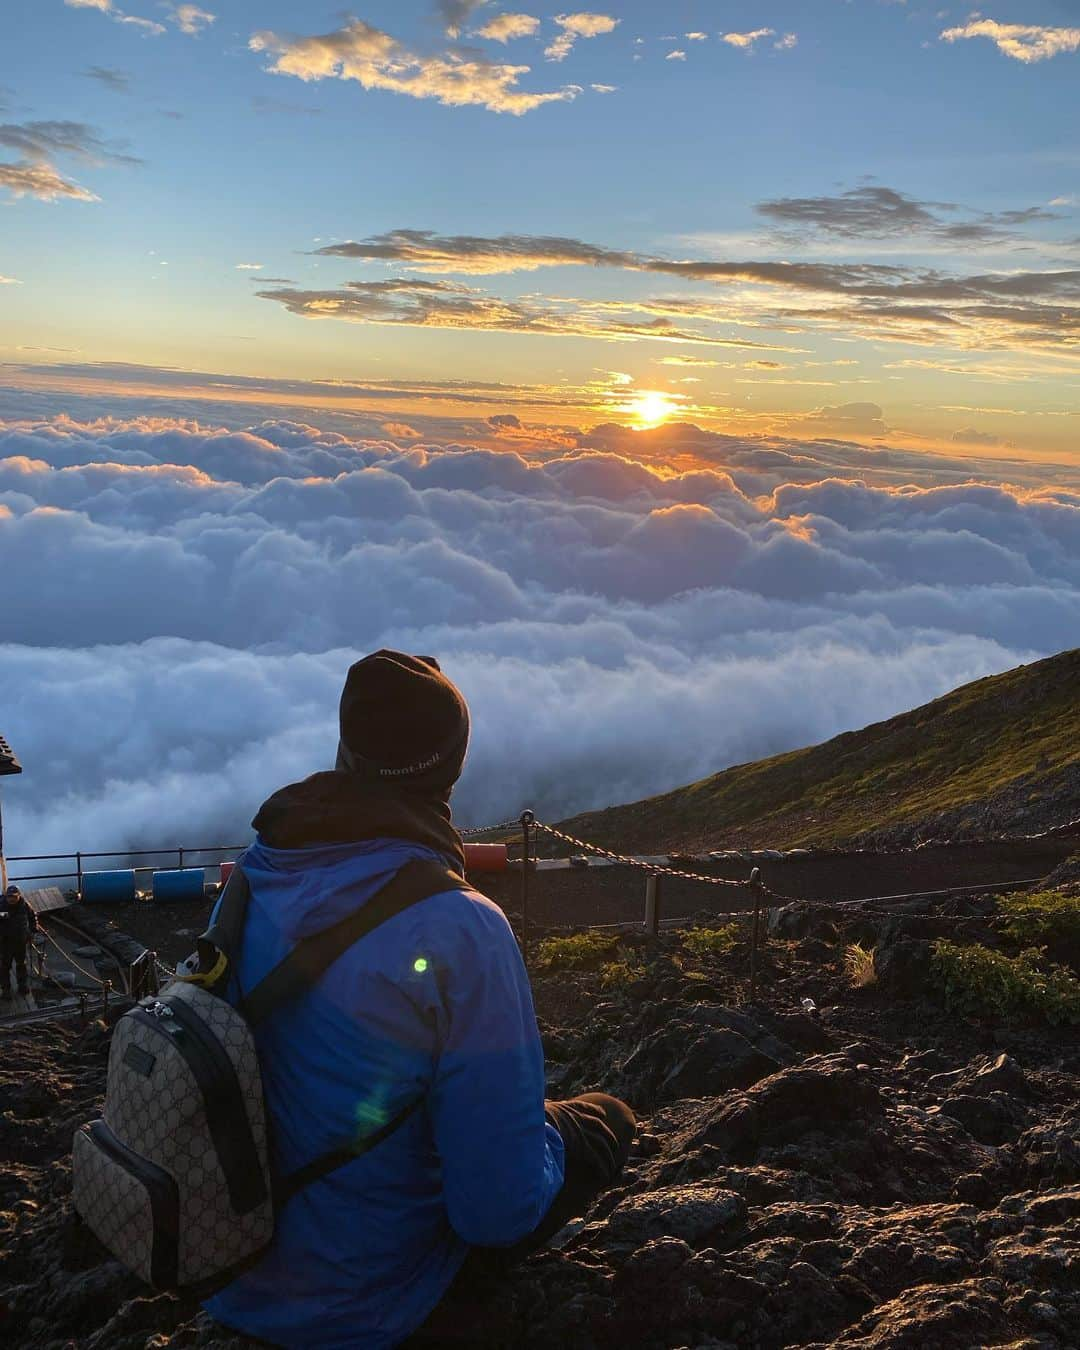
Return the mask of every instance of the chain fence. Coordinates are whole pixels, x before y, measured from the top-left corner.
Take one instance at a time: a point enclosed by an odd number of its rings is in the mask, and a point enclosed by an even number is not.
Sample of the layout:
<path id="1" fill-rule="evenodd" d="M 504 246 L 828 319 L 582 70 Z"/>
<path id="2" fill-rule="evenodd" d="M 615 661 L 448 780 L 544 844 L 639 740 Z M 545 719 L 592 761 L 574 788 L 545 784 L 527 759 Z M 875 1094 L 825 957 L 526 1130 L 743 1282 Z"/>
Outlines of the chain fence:
<path id="1" fill-rule="evenodd" d="M 621 854 L 577 838 L 534 818 L 530 823 L 535 828 L 580 850 L 606 858 L 615 863 L 644 871 L 652 875 L 668 875 L 709 885 L 732 888 L 746 888 L 755 883 L 751 880 L 728 879 L 687 871 L 667 865 L 648 862 L 639 857 Z"/>
<path id="2" fill-rule="evenodd" d="M 96 985 L 103 986 L 109 982 L 103 979 L 96 974 L 91 972 L 77 962 L 72 955 L 65 950 L 44 928 L 42 931 L 45 938 L 60 954 L 64 961 Z"/>
<path id="3" fill-rule="evenodd" d="M 752 921 L 750 985 L 753 996 L 766 910 L 800 902 L 798 898 L 780 894 L 765 884 L 754 861 L 768 851 L 758 850 L 742 857 L 753 866 L 749 878 L 739 879 L 716 876 L 671 865 L 670 854 L 659 855 L 668 861 L 623 853 L 580 838 L 536 818 L 532 811 L 524 811 L 519 817 L 459 830 L 463 839 L 511 831 L 520 832 L 522 846 L 521 871 L 521 945 L 528 964 L 530 931 L 529 894 L 531 875 L 535 876 L 535 843 L 541 834 L 581 854 L 597 856 L 612 864 L 645 873 L 647 879 L 645 921 L 558 925 L 579 930 L 643 930 L 653 934 L 703 921 L 704 914 L 673 917 L 661 917 L 658 889 L 660 878 L 672 878 L 709 887 L 751 892 L 753 906 L 734 912 L 708 912 L 709 921 L 740 919 Z M 869 917 L 896 917 L 896 912 L 870 906 L 978 892 L 983 894 L 1022 889 L 1038 884 L 1041 878 L 986 884 L 973 887 L 945 887 L 934 891 L 833 902 L 833 908 L 860 909 Z M 194 855 L 240 853 L 245 846 L 215 846 L 207 849 L 183 848 L 126 852 L 128 857 L 175 854 L 182 870 Z M 41 855 L 8 861 L 76 860 L 80 882 L 85 860 L 125 856 L 118 853 L 77 853 L 62 855 Z M 104 991 L 112 988 L 111 983 L 81 966 L 46 932 L 45 937 L 72 967 Z M 1080 831 L 1080 818 L 1037 835 L 1014 835 L 1013 842 L 1055 837 Z M 177 974 L 160 960 L 156 952 L 146 953 L 159 980 L 170 981 Z M 989 839 L 957 841 L 962 844 L 1010 842 L 1004 835 Z M 963 922 L 967 916 L 935 916 L 942 921 Z"/>
<path id="4" fill-rule="evenodd" d="M 477 835 L 520 828 L 520 817 L 489 825 L 469 827 L 457 830 L 463 838 L 477 836 Z"/>

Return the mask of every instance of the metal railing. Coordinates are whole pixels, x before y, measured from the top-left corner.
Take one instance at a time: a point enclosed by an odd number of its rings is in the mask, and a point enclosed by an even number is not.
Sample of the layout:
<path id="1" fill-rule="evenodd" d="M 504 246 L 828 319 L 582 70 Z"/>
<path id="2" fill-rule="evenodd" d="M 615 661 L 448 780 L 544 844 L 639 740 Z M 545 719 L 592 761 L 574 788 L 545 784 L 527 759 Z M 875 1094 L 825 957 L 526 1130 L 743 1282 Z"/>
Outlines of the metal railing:
<path id="1" fill-rule="evenodd" d="M 191 861 L 205 855 L 237 855 L 248 845 L 244 844 L 194 847 L 180 846 L 157 849 L 125 849 L 94 852 L 77 851 L 51 854 L 7 856 L 7 863 L 74 862 L 75 866 L 67 871 L 13 875 L 8 878 L 10 882 L 75 880 L 75 889 L 81 892 L 84 873 L 89 870 L 85 865 L 88 861 L 97 862 L 110 859 L 121 865 L 138 858 L 176 859 L 176 871 L 206 865 L 216 865 L 229 859 L 220 856 L 202 861 Z M 159 864 L 137 864 L 130 869 L 136 872 L 152 872 L 161 869 Z"/>
<path id="2" fill-rule="evenodd" d="M 668 878 L 749 893 L 750 905 L 747 910 L 709 916 L 714 919 L 744 917 L 750 919 L 749 997 L 755 998 L 767 909 L 790 904 L 795 898 L 776 893 L 764 883 L 760 869 L 755 865 L 746 879 L 725 878 L 688 870 L 662 862 L 656 857 L 647 858 L 620 853 L 569 834 L 538 819 L 532 811 L 525 810 L 517 820 L 460 831 L 465 836 L 515 828 L 520 829 L 520 941 L 526 966 L 530 957 L 530 882 L 537 855 L 536 844 L 541 833 L 583 853 L 646 873 L 644 921 L 573 926 L 588 929 L 637 929 L 658 939 L 660 932 L 695 921 L 689 916 L 676 918 L 662 914 L 662 883 Z M 206 864 L 192 860 L 215 854 L 209 865 L 214 866 L 243 851 L 248 845 L 209 846 L 24 855 L 8 858 L 9 863 L 75 861 L 74 871 L 15 875 L 11 881 L 76 880 L 76 888 L 81 894 L 86 862 L 110 859 L 130 864 L 136 858 L 174 859 L 177 871 Z M 1033 880 L 944 888 L 932 891 L 838 902 L 838 907 L 862 906 L 951 895 L 1024 889 L 1037 883 Z M 157 961 L 155 953 L 145 952 L 126 973 L 125 984 L 128 992 L 156 987 L 158 973 L 169 979 L 171 972 Z M 133 872 L 155 872 L 159 865 L 135 864 Z M 1042 837 L 1076 830 L 1077 820 Z M 97 981 L 103 985 L 107 1005 L 110 983 Z"/>
<path id="3" fill-rule="evenodd" d="M 124 849 L 100 851 L 72 851 L 61 853 L 30 855 L 7 855 L 7 864 L 47 862 L 74 862 L 74 867 L 67 871 L 10 875 L 8 880 L 12 882 L 75 880 L 77 890 L 81 892 L 83 873 L 89 870 L 84 864 L 89 861 L 114 860 L 118 866 L 130 864 L 131 860 L 141 858 L 176 859 L 176 871 L 208 864 L 212 866 L 228 860 L 220 856 L 202 861 L 191 860 L 208 854 L 237 856 L 248 844 L 192 847 L 176 846 L 154 849 Z M 518 828 L 519 818 L 495 824 L 461 829 L 460 835 L 467 837 L 509 828 Z M 160 864 L 137 864 L 129 869 L 138 872 L 152 872 L 160 869 Z"/>

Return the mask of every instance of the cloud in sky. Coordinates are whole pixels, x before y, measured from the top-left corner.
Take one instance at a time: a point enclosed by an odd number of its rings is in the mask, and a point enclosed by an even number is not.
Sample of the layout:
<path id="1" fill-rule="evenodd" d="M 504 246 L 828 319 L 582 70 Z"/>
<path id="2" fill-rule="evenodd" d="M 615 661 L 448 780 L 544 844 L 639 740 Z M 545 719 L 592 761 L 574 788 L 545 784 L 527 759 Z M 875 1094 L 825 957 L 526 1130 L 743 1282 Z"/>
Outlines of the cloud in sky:
<path id="1" fill-rule="evenodd" d="M 0 145 L 18 151 L 33 159 L 45 160 L 57 155 L 71 155 L 92 164 L 112 163 L 138 166 L 142 162 L 115 144 L 105 141 L 95 129 L 82 122 L 41 120 L 22 123 L 0 123 Z"/>
<path id="2" fill-rule="evenodd" d="M 1018 228 L 1040 222 L 1061 220 L 1060 213 L 1037 206 L 1002 212 L 972 212 L 954 203 L 920 200 L 895 189 L 880 185 L 865 185 L 834 195 L 769 200 L 759 203 L 755 209 L 769 220 L 792 231 L 809 230 L 850 239 L 880 239 L 921 234 L 956 244 L 1002 241 L 1017 238 Z"/>
<path id="3" fill-rule="evenodd" d="M 17 198 L 28 197 L 45 202 L 64 200 L 97 202 L 98 196 L 77 182 L 61 174 L 52 162 L 55 156 L 69 156 L 93 165 L 111 164 L 138 165 L 141 161 L 116 144 L 104 140 L 95 129 L 82 122 L 37 120 L 21 123 L 0 123 L 0 146 L 21 154 L 22 158 L 15 162 L 0 162 L 0 188 L 5 188 Z"/>
<path id="4" fill-rule="evenodd" d="M 496 236 L 441 236 L 432 231 L 401 229 L 370 237 L 361 241 L 344 241 L 323 246 L 313 252 L 319 257 L 337 257 L 398 263 L 420 272 L 482 275 L 534 270 L 549 266 L 590 265 L 629 265 L 634 257 L 630 253 L 591 245 L 575 239 L 559 236 L 506 235 Z"/>
<path id="5" fill-rule="evenodd" d="M 0 285 L 15 285 L 22 283 L 15 278 L 0 275 Z"/>
<path id="6" fill-rule="evenodd" d="M 117 12 L 116 17 L 118 22 L 138 28 L 147 36 L 161 36 L 167 31 L 164 25 L 142 17 L 128 15 Z"/>
<path id="7" fill-rule="evenodd" d="M 965 24 L 946 29 L 940 35 L 942 40 L 951 43 L 966 39 L 983 38 L 990 39 L 1003 54 L 1023 63 L 1031 64 L 1052 58 L 1057 55 L 1080 52 L 1080 28 L 1053 27 L 1033 24 L 1003 23 L 977 17 Z"/>
<path id="8" fill-rule="evenodd" d="M 125 94 L 130 92 L 131 77 L 128 73 L 120 70 L 98 66 L 92 66 L 84 72 L 85 77 L 96 81 L 111 92 Z"/>
<path id="9" fill-rule="evenodd" d="M 970 427 L 959 429 L 953 433 L 952 438 L 954 442 L 976 445 L 991 448 L 1006 445 L 1005 439 L 998 435 L 974 428 Z"/>
<path id="10" fill-rule="evenodd" d="M 822 407 L 798 420 L 808 425 L 818 423 L 825 427 L 839 429 L 840 434 L 859 437 L 884 437 L 889 430 L 885 423 L 883 409 L 878 405 L 871 402 L 854 402 L 842 405 Z"/>
<path id="11" fill-rule="evenodd" d="M 661 364 L 680 366 L 708 367 L 718 365 L 716 361 L 709 359 L 679 354 L 660 358 Z"/>
<path id="12" fill-rule="evenodd" d="M 140 30 L 147 36 L 160 36 L 166 32 L 165 26 L 153 20 L 128 14 L 117 7 L 113 0 L 63 0 L 66 6 L 76 9 L 90 9 L 108 16 L 116 22 L 135 27 Z M 194 5 L 169 6 L 175 14 L 177 9 L 194 10 L 201 14 Z"/>
<path id="13" fill-rule="evenodd" d="M 165 0 L 160 7 L 166 10 L 168 19 L 182 34 L 195 37 L 216 21 L 216 15 L 193 3 L 179 3 L 174 0 Z M 148 36 L 160 36 L 166 33 L 166 26 L 154 20 L 129 14 L 117 7 L 113 0 L 65 0 L 65 4 L 72 8 L 92 9 L 108 16 L 117 22 L 138 28 Z"/>
<path id="14" fill-rule="evenodd" d="M 505 44 L 511 40 L 535 35 L 540 27 L 540 19 L 529 15 L 517 13 L 505 13 L 494 17 L 476 31 L 476 35 Z"/>
<path id="15" fill-rule="evenodd" d="M 250 49 L 270 56 L 269 71 L 309 82 L 329 78 L 355 80 L 366 90 L 383 90 L 420 99 L 433 99 L 447 106 L 478 106 L 494 112 L 522 115 L 548 103 L 572 101 L 582 90 L 573 84 L 554 91 L 528 92 L 518 88 L 521 77 L 528 74 L 531 67 L 495 62 L 473 51 L 452 49 L 432 56 L 416 52 L 387 33 L 355 18 L 337 30 L 322 35 L 302 36 L 265 31 L 257 32 L 249 40 Z"/>
<path id="16" fill-rule="evenodd" d="M 722 35 L 722 41 L 741 50 L 752 50 L 756 43 L 766 38 L 775 36 L 775 30 L 771 28 L 761 28 L 756 30 L 741 32 L 729 32 Z"/>
<path id="17" fill-rule="evenodd" d="M 94 203 L 100 199 L 88 189 L 70 179 L 64 178 L 51 164 L 25 160 L 13 163 L 0 163 L 0 188 L 5 188 L 17 198 L 28 196 L 47 203 L 65 199 Z"/>
<path id="18" fill-rule="evenodd" d="M 529 804 L 547 816 L 645 794 L 895 713 L 967 680 L 1052 650 L 1080 623 L 1080 494 L 1051 486 L 1013 489 L 993 481 L 893 488 L 872 482 L 879 473 L 935 473 L 934 460 L 831 442 L 743 440 L 675 427 L 639 436 L 615 426 L 595 428 L 576 451 L 532 457 L 460 443 L 445 450 L 381 438 L 357 439 L 282 420 L 230 431 L 156 418 L 79 423 L 63 418 L 0 424 L 0 584 L 10 641 L 0 658 L 0 705 L 28 773 L 5 801 L 11 851 L 162 843 L 241 831 L 267 790 L 331 762 L 339 681 L 356 653 L 385 645 L 435 652 L 474 704 L 475 743 L 454 807 L 465 823 L 504 817 Z M 685 442 L 716 467 L 656 473 L 639 459 L 648 450 L 667 461 Z"/>
<path id="19" fill-rule="evenodd" d="M 173 3 L 168 5 L 169 16 L 183 34 L 191 36 L 197 35 L 216 21 L 216 16 L 192 3 Z"/>
<path id="20" fill-rule="evenodd" d="M 292 313 L 308 319 L 335 319 L 356 323 L 520 333 L 553 337 L 578 336 L 610 341 L 644 340 L 745 347 L 769 345 L 754 340 L 717 336 L 680 323 L 684 310 L 661 304 L 662 311 L 632 302 L 595 305 L 586 301 L 559 301 L 530 298 L 506 299 L 452 284 L 393 277 L 383 281 L 352 281 L 337 289 L 279 288 L 255 292 L 261 298 L 279 303 Z"/>
<path id="21" fill-rule="evenodd" d="M 437 10 L 444 20 L 447 34 L 452 37 L 459 36 L 464 25 L 476 11 L 484 7 L 488 0 L 437 0 Z"/>
<path id="22" fill-rule="evenodd" d="M 740 323 L 765 328 L 847 330 L 858 335 L 974 350 L 1020 345 L 1064 349 L 1080 345 L 1080 268 L 952 274 L 936 268 L 862 262 L 836 263 L 697 258 L 667 259 L 556 236 L 442 236 L 426 230 L 401 229 L 370 237 L 321 246 L 318 256 L 393 263 L 415 272 L 449 275 L 499 275 L 551 267 L 593 266 L 673 278 L 734 292 L 717 300 L 675 295 L 617 299 L 500 299 L 477 291 L 441 299 L 413 293 L 398 278 L 392 302 L 382 283 L 354 282 L 339 290 L 260 293 L 307 317 L 339 317 L 361 322 L 418 322 L 427 325 L 589 335 L 610 338 L 675 338 L 689 331 L 699 343 L 717 340 L 703 325 Z M 1050 218 L 1040 207 L 986 214 L 975 220 L 946 221 L 929 209 L 960 210 L 945 204 L 922 203 L 889 189 L 858 190 L 835 197 L 781 199 L 760 204 L 767 218 L 844 237 L 878 237 L 929 230 L 945 232 L 954 244 Z"/>
<path id="23" fill-rule="evenodd" d="M 589 12 L 578 12 L 566 14 L 556 15 L 554 21 L 562 30 L 545 49 L 544 54 L 549 61 L 561 62 L 566 59 L 579 39 L 586 39 L 608 34 L 614 31 L 620 20 L 612 16 Z"/>

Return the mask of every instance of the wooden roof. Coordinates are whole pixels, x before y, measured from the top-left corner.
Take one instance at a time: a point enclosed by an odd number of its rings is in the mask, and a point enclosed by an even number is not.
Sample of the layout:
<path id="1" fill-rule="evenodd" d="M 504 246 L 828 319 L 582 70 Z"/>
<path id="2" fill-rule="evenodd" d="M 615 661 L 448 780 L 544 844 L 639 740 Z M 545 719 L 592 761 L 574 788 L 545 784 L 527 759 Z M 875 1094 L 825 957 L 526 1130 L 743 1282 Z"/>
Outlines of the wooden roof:
<path id="1" fill-rule="evenodd" d="M 22 772 L 22 768 L 14 753 L 4 738 L 0 735 L 0 776 L 19 774 Z"/>

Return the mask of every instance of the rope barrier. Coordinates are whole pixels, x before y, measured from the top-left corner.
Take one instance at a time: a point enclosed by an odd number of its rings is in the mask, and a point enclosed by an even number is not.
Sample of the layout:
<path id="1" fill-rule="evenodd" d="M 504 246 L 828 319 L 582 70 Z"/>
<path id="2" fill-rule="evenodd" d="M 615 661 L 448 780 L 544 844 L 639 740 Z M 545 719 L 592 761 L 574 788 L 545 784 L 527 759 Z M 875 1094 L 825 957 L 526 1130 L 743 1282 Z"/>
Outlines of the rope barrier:
<path id="1" fill-rule="evenodd" d="M 518 829 L 520 825 L 520 820 L 516 818 L 489 825 L 471 827 L 457 830 L 462 837 L 470 837 L 475 835 L 484 834 L 507 829 Z"/>
<path id="2" fill-rule="evenodd" d="M 71 992 L 57 980 L 48 969 L 47 961 L 47 957 L 43 949 L 35 949 L 38 957 L 38 969 L 37 973 L 39 978 L 45 980 L 49 980 L 53 984 L 66 996 Z"/>
<path id="3" fill-rule="evenodd" d="M 579 839 L 538 820 L 533 820 L 534 827 L 577 848 L 606 858 L 616 863 L 638 869 L 654 875 L 668 875 L 710 885 L 743 889 L 750 888 L 752 883 L 748 880 L 734 880 L 685 871 L 669 866 L 644 862 L 638 858 L 618 853 Z"/>
<path id="4" fill-rule="evenodd" d="M 104 987 L 107 982 L 84 968 L 57 943 L 48 932 L 42 930 L 44 938 L 54 946 L 68 964 L 72 966 L 87 978 L 97 985 Z"/>
<path id="5" fill-rule="evenodd" d="M 661 932 L 685 925 L 700 923 L 705 915 L 661 919 L 658 910 L 656 886 L 660 877 L 668 876 L 702 884 L 751 891 L 754 906 L 746 911 L 709 914 L 708 919 L 741 919 L 751 921 L 749 991 L 750 1002 L 755 1000 L 760 951 L 765 932 L 766 916 L 763 909 L 798 903 L 797 897 L 781 895 L 765 885 L 756 866 L 746 880 L 735 880 L 686 871 L 617 852 L 581 839 L 536 819 L 532 812 L 524 811 L 518 823 L 522 832 L 523 850 L 522 873 L 522 949 L 527 965 L 529 948 L 528 887 L 530 840 L 538 830 L 575 849 L 600 856 L 614 863 L 644 872 L 648 878 L 645 923 L 629 921 L 624 923 L 566 925 L 579 930 L 642 931 L 651 932 L 654 938 Z M 868 906 L 909 899 L 927 899 L 950 894 L 950 887 L 940 891 L 901 896 L 877 897 L 835 903 L 840 908 Z M 863 912 L 866 916 L 878 919 L 904 917 L 894 911 L 867 908 Z M 992 892 L 996 887 L 987 885 L 978 887 L 952 888 L 959 892 Z M 957 923 L 968 921 L 968 916 L 937 916 L 939 920 Z M 1031 882 L 997 884 L 1013 889 L 1022 888 Z"/>

